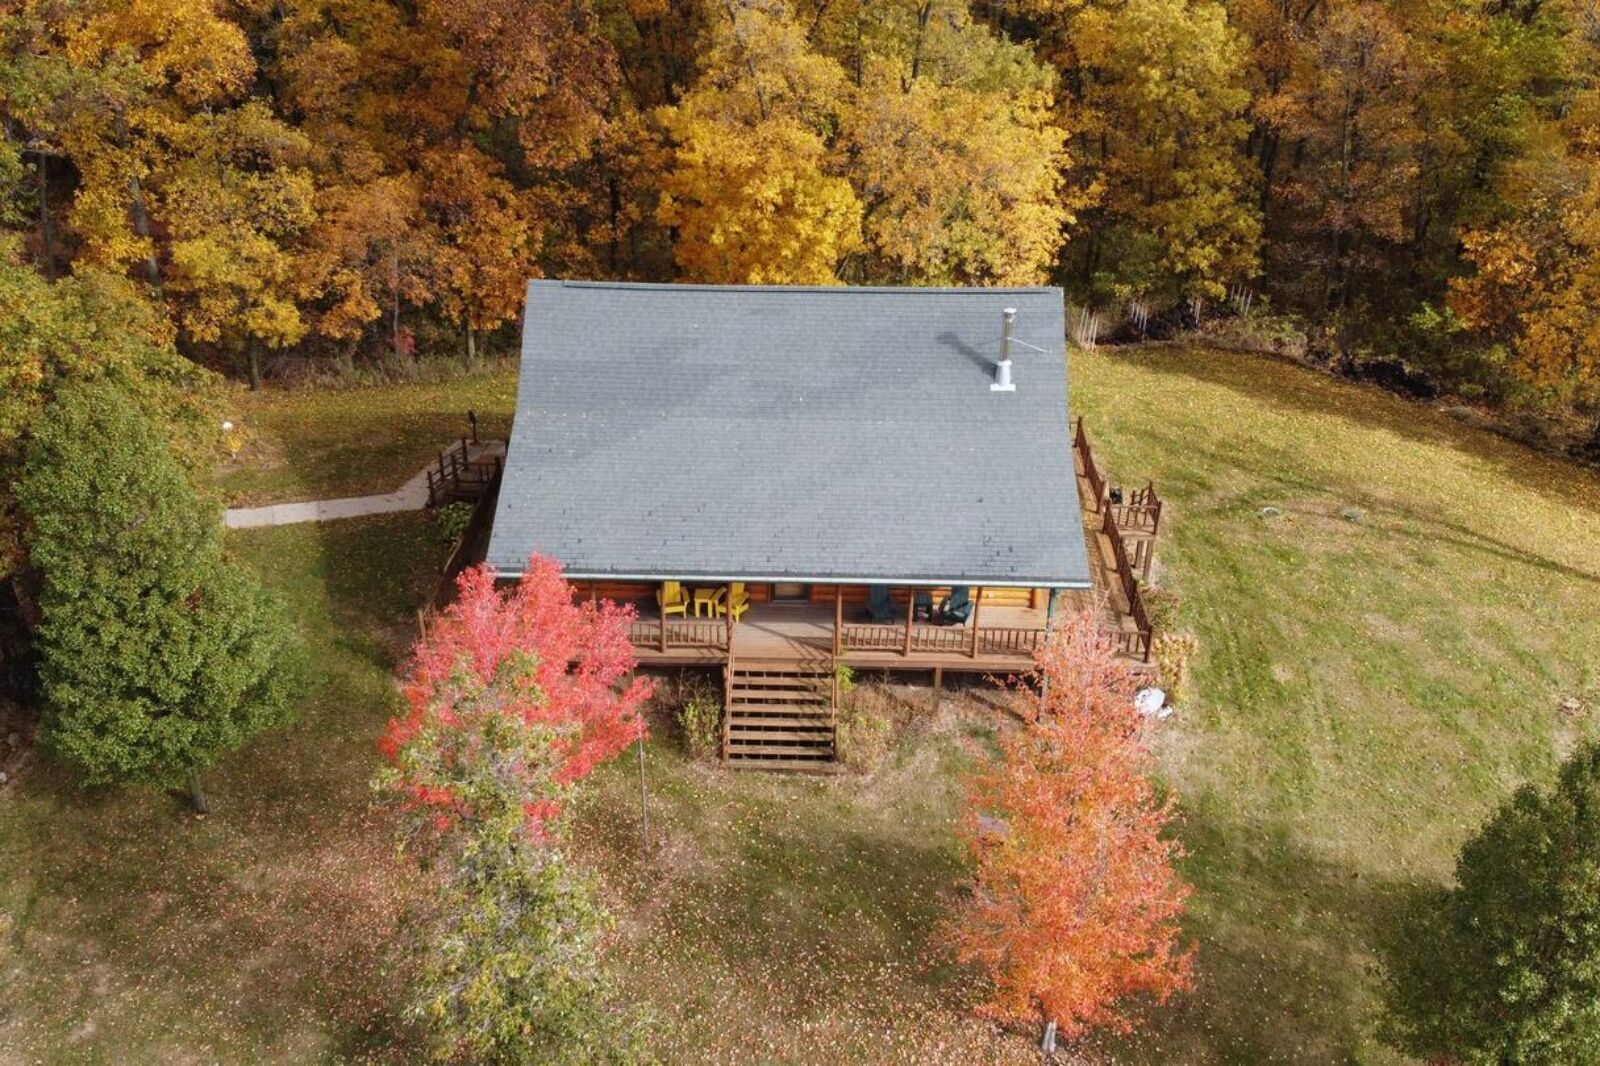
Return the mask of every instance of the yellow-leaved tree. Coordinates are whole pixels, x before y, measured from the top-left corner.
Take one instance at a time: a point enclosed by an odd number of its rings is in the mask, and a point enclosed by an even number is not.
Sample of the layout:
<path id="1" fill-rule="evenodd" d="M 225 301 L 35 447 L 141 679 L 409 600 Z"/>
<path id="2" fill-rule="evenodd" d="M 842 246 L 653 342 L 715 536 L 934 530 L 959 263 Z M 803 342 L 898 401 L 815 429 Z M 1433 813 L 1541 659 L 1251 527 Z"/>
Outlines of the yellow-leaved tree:
<path id="1" fill-rule="evenodd" d="M 860 31 L 847 46 L 860 49 L 852 64 L 859 73 L 844 124 L 850 175 L 865 206 L 865 226 L 871 249 L 863 274 L 871 281 L 957 284 L 1035 284 L 1045 279 L 1063 243 L 1073 210 L 1062 194 L 1066 156 L 1064 131 L 1055 123 L 1056 79 L 1053 70 L 1036 62 L 1029 49 L 1011 43 L 972 21 L 965 5 L 949 0 L 894 0 L 862 5 L 852 17 Z"/>
<path id="2" fill-rule="evenodd" d="M 243 350 L 252 388 L 260 386 L 259 346 L 280 349 L 298 342 L 307 330 L 296 301 L 299 291 L 296 245 L 314 219 L 312 174 L 304 167 L 305 137 L 276 118 L 263 103 L 252 101 L 232 110 L 195 116 L 173 135 L 177 151 L 158 189 L 157 210 L 166 223 L 170 245 L 166 290 L 176 307 L 179 323 L 192 339 Z"/>
<path id="3" fill-rule="evenodd" d="M 1474 273 L 1452 281 L 1450 304 L 1466 325 L 1509 349 L 1512 371 L 1549 399 L 1560 403 L 1600 401 L 1600 210 L 1600 86 L 1580 94 L 1573 107 L 1544 140 L 1545 150 L 1526 157 L 1509 170 L 1500 192 L 1519 209 L 1500 224 L 1469 231 L 1463 236 L 1466 257 Z M 1590 446 L 1600 446 L 1600 420 L 1597 416 Z"/>
<path id="4" fill-rule="evenodd" d="M 62 6 L 37 12 L 42 39 L 49 42 L 43 63 L 57 68 L 56 91 L 27 102 L 19 111 L 28 124 L 72 160 L 80 179 L 68 220 L 83 243 L 81 259 L 105 267 L 141 263 L 150 283 L 161 284 L 159 256 L 152 233 L 149 185 L 174 161 L 184 126 L 203 110 L 227 106 L 244 92 L 255 67 L 247 39 L 236 24 L 223 16 L 213 0 L 90 0 L 72 9 Z"/>
<path id="5" fill-rule="evenodd" d="M 837 284 L 839 264 L 861 245 L 861 206 L 848 180 L 837 173 L 840 162 L 827 139 L 847 84 L 842 67 L 811 49 L 787 5 L 778 0 L 725 0 L 712 16 L 704 67 L 694 88 L 677 104 L 656 112 L 671 151 L 671 163 L 661 180 L 657 220 L 672 230 L 675 260 L 687 280 L 726 283 Z"/>
<path id="6" fill-rule="evenodd" d="M 476 357 L 476 338 L 481 331 L 495 328 L 518 314 L 526 281 L 536 270 L 531 258 L 532 220 L 518 191 L 504 178 L 501 164 L 468 145 L 433 153 L 425 162 L 424 205 L 436 222 L 439 236 L 433 267 L 441 311 L 464 331 L 464 363 L 470 370 Z"/>
<path id="7" fill-rule="evenodd" d="M 1128 0 L 1120 3 L 1032 0 L 1027 5 L 1046 28 L 1042 50 L 1057 62 L 1071 91 L 1075 162 L 1074 190 L 1089 203 L 1082 212 L 1084 239 L 1077 243 L 1072 266 L 1095 295 L 1223 296 L 1228 283 L 1251 276 L 1257 269 L 1261 225 L 1251 186 L 1250 162 L 1242 151 L 1248 130 L 1245 113 L 1251 99 L 1243 78 L 1244 48 L 1224 6 L 1211 0 Z"/>

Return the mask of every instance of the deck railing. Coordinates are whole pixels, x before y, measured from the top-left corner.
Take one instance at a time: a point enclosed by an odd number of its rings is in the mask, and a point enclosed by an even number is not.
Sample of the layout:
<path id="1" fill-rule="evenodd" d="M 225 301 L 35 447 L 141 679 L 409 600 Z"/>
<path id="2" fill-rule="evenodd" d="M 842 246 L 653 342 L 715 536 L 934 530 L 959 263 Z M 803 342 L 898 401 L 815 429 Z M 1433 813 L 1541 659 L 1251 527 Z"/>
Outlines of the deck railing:
<path id="1" fill-rule="evenodd" d="M 728 647 L 728 626 L 724 620 L 664 619 L 637 619 L 630 624 L 630 640 L 635 646 L 664 652 L 670 649 L 701 649 L 725 651 Z"/>
<path id="2" fill-rule="evenodd" d="M 905 627 L 901 624 L 852 624 L 843 625 L 839 629 L 839 647 L 845 651 L 903 651 L 905 647 Z"/>
<path id="3" fill-rule="evenodd" d="M 1147 662 L 1153 632 L 1142 602 L 1138 578 L 1134 574 L 1133 563 L 1124 536 L 1119 527 L 1112 509 L 1108 507 L 1103 514 L 1101 531 L 1111 546 L 1117 575 L 1135 630 L 1129 633 L 1119 627 L 1108 631 L 1106 635 L 1119 649 Z M 1151 542 L 1147 539 L 1139 543 L 1147 546 Z"/>
<path id="4" fill-rule="evenodd" d="M 1152 563 L 1155 537 L 1160 525 L 1164 505 L 1151 482 L 1117 502 L 1112 502 L 1106 478 L 1097 465 L 1082 416 L 1078 417 L 1073 443 L 1091 499 L 1083 501 L 1086 509 L 1101 516 L 1101 531 L 1111 546 L 1118 580 L 1133 628 L 1129 630 L 1120 625 L 1107 625 L 1103 633 L 1119 651 L 1148 662 L 1153 632 L 1140 595 L 1140 580 L 1148 580 Z"/>
<path id="5" fill-rule="evenodd" d="M 439 454 L 436 464 L 428 469 L 427 480 L 429 507 L 436 507 L 462 500 L 475 500 L 481 496 L 500 469 L 501 461 L 498 456 L 472 459 L 467 437 L 461 439 Z"/>
<path id="6" fill-rule="evenodd" d="M 1125 535 L 1153 537 L 1158 533 L 1163 504 L 1152 483 L 1147 483 L 1146 487 L 1130 492 L 1122 502 L 1110 504 L 1119 527 Z"/>
<path id="7" fill-rule="evenodd" d="M 1103 628 L 1102 635 L 1116 652 L 1143 662 L 1149 662 L 1151 635 L 1146 622 L 1144 627 L 1126 630 L 1107 626 Z"/>
<path id="8" fill-rule="evenodd" d="M 1047 631 L 1041 628 L 1005 627 L 981 627 L 977 632 L 977 649 L 979 655 L 1031 656 L 1043 645 L 1047 636 Z"/>
<path id="9" fill-rule="evenodd" d="M 903 654 L 936 653 L 961 655 L 969 657 L 998 656 L 1030 656 L 1044 642 L 1046 630 L 1032 627 L 940 626 L 913 623 L 908 634 L 904 623 L 845 623 L 839 628 L 839 648 L 845 652 L 881 652 Z"/>
<path id="10" fill-rule="evenodd" d="M 1081 414 L 1077 422 L 1073 445 L 1079 456 L 1082 466 L 1085 479 L 1090 486 L 1092 499 L 1083 502 L 1089 509 L 1097 513 L 1101 511 L 1107 498 L 1108 493 L 1106 480 L 1096 465 L 1091 446 L 1085 430 Z"/>
<path id="11" fill-rule="evenodd" d="M 483 493 L 477 498 L 467 525 L 461 534 L 441 570 L 441 576 L 425 610 L 429 612 L 426 618 L 419 616 L 419 631 L 424 638 L 436 612 L 444 609 L 455 599 L 457 578 L 464 569 L 483 561 L 486 552 L 502 476 L 502 470 L 499 460 L 495 458 L 491 476 Z"/>

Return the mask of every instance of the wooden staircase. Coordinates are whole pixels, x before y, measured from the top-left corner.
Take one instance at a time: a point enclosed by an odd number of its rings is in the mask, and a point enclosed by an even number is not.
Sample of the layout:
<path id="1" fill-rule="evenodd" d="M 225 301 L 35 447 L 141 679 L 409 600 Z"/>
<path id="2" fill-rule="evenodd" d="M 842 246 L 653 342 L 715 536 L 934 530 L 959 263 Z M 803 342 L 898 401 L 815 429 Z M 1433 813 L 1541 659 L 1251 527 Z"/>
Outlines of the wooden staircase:
<path id="1" fill-rule="evenodd" d="M 730 767 L 828 772 L 835 770 L 836 674 L 831 660 L 820 656 L 803 660 L 731 659 L 726 668 L 726 692 L 723 725 L 723 759 Z"/>

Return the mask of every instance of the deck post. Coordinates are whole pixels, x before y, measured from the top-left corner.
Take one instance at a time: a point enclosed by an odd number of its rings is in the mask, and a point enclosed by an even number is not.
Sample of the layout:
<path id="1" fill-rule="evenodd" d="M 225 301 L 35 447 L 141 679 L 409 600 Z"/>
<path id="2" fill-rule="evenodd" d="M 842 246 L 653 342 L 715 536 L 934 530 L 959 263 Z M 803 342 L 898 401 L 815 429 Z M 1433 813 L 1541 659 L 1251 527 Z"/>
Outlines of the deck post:
<path id="1" fill-rule="evenodd" d="M 841 653 L 842 622 L 842 600 L 843 586 L 835 586 L 835 611 L 832 644 L 832 653 L 836 659 Z"/>
<path id="2" fill-rule="evenodd" d="M 725 630 L 726 650 L 731 654 L 733 640 L 734 618 L 734 609 L 732 587 L 730 583 L 725 604 Z"/>
<path id="3" fill-rule="evenodd" d="M 916 588 L 907 587 L 908 603 L 906 618 L 903 655 L 909 657 L 912 650 L 912 635 L 916 597 Z"/>
<path id="4" fill-rule="evenodd" d="M 668 644 L 667 634 L 668 617 L 664 605 L 659 611 L 660 625 L 659 649 L 662 654 L 666 653 Z"/>
<path id="5" fill-rule="evenodd" d="M 979 635 L 979 621 L 984 588 L 978 587 L 976 596 L 973 601 L 972 630 L 970 641 L 969 657 L 974 659 L 978 657 Z"/>

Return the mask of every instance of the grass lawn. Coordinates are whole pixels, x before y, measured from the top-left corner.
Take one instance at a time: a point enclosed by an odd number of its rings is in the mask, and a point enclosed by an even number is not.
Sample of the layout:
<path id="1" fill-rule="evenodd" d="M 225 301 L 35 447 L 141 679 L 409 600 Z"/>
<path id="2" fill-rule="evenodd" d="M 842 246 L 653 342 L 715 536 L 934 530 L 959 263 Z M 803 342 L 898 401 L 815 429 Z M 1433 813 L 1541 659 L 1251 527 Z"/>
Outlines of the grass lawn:
<path id="1" fill-rule="evenodd" d="M 1387 1055 L 1373 1040 L 1373 955 L 1396 903 L 1417 885 L 1449 878 L 1456 848 L 1517 784 L 1551 776 L 1558 758 L 1592 723 L 1559 721 L 1556 701 L 1567 692 L 1600 704 L 1600 483 L 1593 474 L 1459 425 L 1440 413 L 1279 362 L 1217 352 L 1156 349 L 1076 358 L 1074 405 L 1085 412 L 1113 476 L 1133 481 L 1153 476 L 1170 505 L 1158 551 L 1168 582 L 1183 595 L 1182 621 L 1200 635 L 1199 703 L 1165 729 L 1160 741 L 1166 775 L 1183 799 L 1189 874 L 1197 885 L 1189 925 L 1201 943 L 1198 992 L 1125 1050 L 1150 1061 L 1382 1061 Z M 1359 524 L 1340 515 L 1349 506 L 1362 512 Z"/>
<path id="2" fill-rule="evenodd" d="M 40 759 L 0 797 L 0 1064 L 413 1061 L 417 1052 L 393 1008 L 400 988 L 386 952 L 406 899 L 407 882 L 393 874 L 393 831 L 372 807 L 368 782 L 376 757 L 374 741 L 392 709 L 391 667 L 414 631 L 413 606 L 430 589 L 443 555 L 421 515 L 402 515 L 237 534 L 229 542 L 287 599 L 315 649 L 316 683 L 297 726 L 259 739 L 207 777 L 212 816 L 196 822 L 178 797 L 127 790 L 82 791 L 66 770 Z"/>
<path id="3" fill-rule="evenodd" d="M 1180 793 L 1194 894 L 1187 928 L 1200 947 L 1197 992 L 1156 1013 L 1143 1033 L 1090 1048 L 1123 1062 L 1395 1061 L 1374 1035 L 1377 952 L 1395 906 L 1419 886 L 1447 879 L 1455 848 L 1518 782 L 1549 778 L 1559 756 L 1592 726 L 1555 713 L 1564 693 L 1600 704 L 1600 481 L 1390 396 L 1254 357 L 1173 348 L 1074 356 L 1074 395 L 1115 483 L 1154 478 L 1170 505 L 1157 554 L 1162 580 L 1182 594 L 1181 622 L 1200 636 L 1196 700 L 1157 733 L 1164 778 Z M 42 760 L 0 794 L 0 1062 L 411 1060 L 418 1045 L 395 1011 L 403 981 L 388 954 L 411 883 L 394 865 L 387 822 L 369 803 L 374 739 L 392 704 L 389 676 L 439 552 L 415 515 L 237 534 L 229 542 L 290 599 L 316 646 L 320 684 L 299 727 L 260 741 L 213 774 L 213 817 L 197 824 L 168 797 L 77 790 L 67 773 Z M 576 823 L 578 848 L 601 867 L 619 923 L 617 955 L 625 987 L 659 1019 L 658 1041 L 670 1061 L 1037 1061 L 1025 1042 L 971 1017 L 976 984 L 939 951 L 938 923 L 960 892 L 955 780 L 986 720 L 969 702 L 923 712 L 926 694 L 897 688 L 910 720 L 889 765 L 874 778 L 826 780 L 730 773 L 689 765 L 664 726 L 648 749 L 653 850 L 640 853 L 637 769 L 631 756 L 603 770 Z M 246 418 L 277 427 L 279 448 L 255 452 L 222 479 L 239 493 L 302 495 L 383 489 L 456 429 L 467 396 L 511 394 L 507 377 L 335 394 L 264 394 Z"/>
<path id="4" fill-rule="evenodd" d="M 469 433 L 468 411 L 477 412 L 482 438 L 505 438 L 515 406 L 515 367 L 511 362 L 486 363 L 477 373 L 437 382 L 369 388 L 267 389 L 254 393 L 238 389 L 228 417 L 243 429 L 246 444 L 238 462 L 224 462 L 214 475 L 217 489 L 230 506 L 389 492 L 415 474 L 443 447 Z"/>
<path id="5" fill-rule="evenodd" d="M 652 849 L 642 860 L 638 766 L 632 753 L 603 770 L 597 795 L 577 819 L 575 836 L 586 859 L 605 872 L 622 933 L 617 961 L 626 991 L 657 1017 L 659 1045 L 666 1062 L 1038 1062 L 1029 1043 L 973 1016 L 977 984 L 940 949 L 939 928 L 961 890 L 962 864 L 951 830 L 972 739 L 992 732 L 991 719 L 971 703 L 945 698 L 938 714 L 929 712 L 929 691 L 895 686 L 884 691 L 909 724 L 895 753 L 872 779 L 824 779 L 729 771 L 688 762 L 667 715 L 656 715 L 646 761 Z"/>

